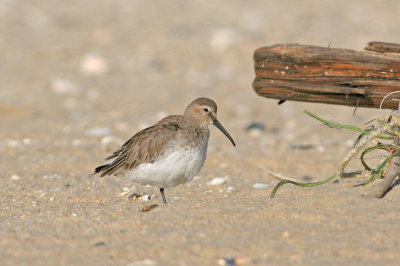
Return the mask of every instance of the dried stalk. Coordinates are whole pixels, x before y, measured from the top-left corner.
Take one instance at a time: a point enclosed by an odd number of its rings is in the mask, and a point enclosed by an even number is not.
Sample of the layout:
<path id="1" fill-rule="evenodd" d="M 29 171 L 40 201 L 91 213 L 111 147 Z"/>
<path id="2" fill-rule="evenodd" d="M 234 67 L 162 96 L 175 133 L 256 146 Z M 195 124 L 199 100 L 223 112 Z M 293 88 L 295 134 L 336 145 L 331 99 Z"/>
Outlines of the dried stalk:
<path id="1" fill-rule="evenodd" d="M 377 189 L 375 190 L 374 195 L 377 198 L 382 198 L 391 188 L 393 184 L 395 179 L 399 176 L 400 172 L 400 155 L 399 157 L 398 155 L 393 157 L 388 173 L 385 176 L 384 180 L 379 185 Z M 395 142 L 398 146 L 399 143 L 398 138 L 396 138 Z"/>
<path id="2" fill-rule="evenodd" d="M 361 133 L 361 136 L 357 141 L 354 148 L 342 159 L 335 174 L 321 181 L 309 183 L 302 183 L 288 179 L 281 175 L 264 168 L 267 172 L 281 180 L 275 187 L 271 193 L 271 197 L 274 197 L 279 188 L 287 183 L 302 187 L 311 187 L 320 185 L 329 182 L 337 176 L 344 178 L 348 177 L 348 173 L 344 173 L 345 168 L 352 158 L 364 148 L 362 153 L 360 159 L 363 165 L 368 172 L 365 175 L 368 179 L 365 185 L 384 175 L 384 171 L 391 159 L 393 162 L 381 185 L 375 193 L 376 198 L 380 198 L 384 196 L 386 192 L 390 189 L 395 179 L 400 173 L 400 147 L 398 142 L 400 121 L 400 114 L 389 115 L 383 120 L 377 120 L 379 123 L 378 128 L 370 130 L 363 130 L 357 127 L 346 125 L 337 124 L 323 119 L 305 110 L 305 113 L 322 122 L 332 127 L 350 129 Z M 390 152 L 379 164 L 375 169 L 371 169 L 364 161 L 364 155 L 376 149 L 382 149 Z M 376 139 L 386 139 L 390 140 L 390 144 L 382 144 Z M 365 146 L 373 141 L 377 142 L 372 146 L 365 148 Z"/>
<path id="3" fill-rule="evenodd" d="M 337 172 L 339 177 L 343 178 L 344 176 L 344 170 L 347 165 L 354 156 L 368 143 L 372 140 L 376 138 L 390 129 L 393 128 L 394 122 L 393 120 L 392 122 L 374 131 L 362 139 L 341 161 L 338 167 Z"/>

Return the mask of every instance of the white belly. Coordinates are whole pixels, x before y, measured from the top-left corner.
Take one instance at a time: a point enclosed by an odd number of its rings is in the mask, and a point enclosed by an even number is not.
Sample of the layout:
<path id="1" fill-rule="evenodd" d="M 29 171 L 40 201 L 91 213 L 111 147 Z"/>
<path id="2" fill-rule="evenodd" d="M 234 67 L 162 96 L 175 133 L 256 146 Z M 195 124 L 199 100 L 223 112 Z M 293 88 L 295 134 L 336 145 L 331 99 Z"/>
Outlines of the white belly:
<path id="1" fill-rule="evenodd" d="M 191 181 L 196 174 L 200 171 L 206 158 L 208 139 L 208 137 L 201 147 L 197 147 L 189 146 L 177 148 L 176 146 L 173 146 L 168 150 L 158 159 L 151 163 L 140 164 L 138 167 L 130 171 L 125 172 L 125 176 L 139 183 L 151 185 L 160 188 L 166 188 L 176 186 Z"/>

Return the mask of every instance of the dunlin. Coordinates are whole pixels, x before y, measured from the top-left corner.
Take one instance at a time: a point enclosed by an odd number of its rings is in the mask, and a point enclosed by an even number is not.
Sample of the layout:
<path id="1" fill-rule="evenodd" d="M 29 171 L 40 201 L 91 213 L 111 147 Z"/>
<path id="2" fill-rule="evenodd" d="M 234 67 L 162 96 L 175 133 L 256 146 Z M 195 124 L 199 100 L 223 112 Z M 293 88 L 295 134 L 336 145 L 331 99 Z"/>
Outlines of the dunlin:
<path id="1" fill-rule="evenodd" d="M 171 115 L 161 120 L 156 124 L 141 131 L 136 134 L 125 143 L 122 147 L 107 158 L 105 163 L 95 169 L 95 174 L 99 172 L 101 177 L 109 175 L 124 175 L 138 183 L 151 185 L 159 188 L 164 203 L 166 203 L 164 188 L 173 187 L 191 181 L 196 174 L 200 171 L 205 161 L 209 136 L 210 132 L 208 126 L 212 124 L 222 131 L 232 143 L 235 147 L 235 143 L 229 134 L 216 118 L 217 110 L 217 106 L 215 102 L 208 98 L 198 98 L 188 105 L 185 110 L 183 115 Z"/>

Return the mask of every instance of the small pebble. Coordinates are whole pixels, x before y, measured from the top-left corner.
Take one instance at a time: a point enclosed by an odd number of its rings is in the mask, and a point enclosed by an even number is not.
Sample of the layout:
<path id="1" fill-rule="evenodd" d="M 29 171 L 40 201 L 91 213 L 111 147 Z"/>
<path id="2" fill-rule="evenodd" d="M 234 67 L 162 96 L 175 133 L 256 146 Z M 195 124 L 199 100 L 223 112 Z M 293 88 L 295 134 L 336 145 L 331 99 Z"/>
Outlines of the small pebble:
<path id="1" fill-rule="evenodd" d="M 14 174 L 14 176 L 13 174 L 10 178 L 10 180 L 19 180 L 22 178 L 19 176 Z"/>
<path id="2" fill-rule="evenodd" d="M 72 145 L 76 147 L 77 147 L 81 146 L 83 142 L 81 141 L 83 140 L 75 139 L 72 141 Z"/>
<path id="3" fill-rule="evenodd" d="M 24 145 L 31 145 L 32 143 L 31 139 L 27 138 L 24 138 L 22 142 Z"/>
<path id="4" fill-rule="evenodd" d="M 251 259 L 250 258 L 242 257 L 230 257 L 232 258 L 227 258 L 219 259 L 218 261 L 218 265 L 229 265 L 227 266 L 242 265 L 249 264 L 251 263 Z"/>
<path id="5" fill-rule="evenodd" d="M 217 53 L 225 51 L 225 50 L 235 42 L 236 42 L 238 35 L 235 29 L 233 28 L 225 27 L 223 28 L 217 28 L 212 31 L 211 34 L 209 41 L 209 44 L 212 50 Z"/>
<path id="6" fill-rule="evenodd" d="M 296 150 L 296 149 L 301 150 L 306 150 L 314 148 L 314 145 L 312 144 L 293 144 L 295 145 L 291 145 L 290 148 Z"/>
<path id="7" fill-rule="evenodd" d="M 159 264 L 155 261 L 150 259 L 143 259 L 145 260 L 135 261 L 127 264 L 127 266 L 154 266 Z"/>
<path id="8" fill-rule="evenodd" d="M 325 151 L 325 147 L 323 146 L 318 146 L 317 149 L 318 152 L 323 153 Z"/>
<path id="9" fill-rule="evenodd" d="M 94 244 L 95 247 L 104 246 L 106 245 L 106 243 L 102 241 L 98 242 Z"/>
<path id="10" fill-rule="evenodd" d="M 260 137 L 265 130 L 265 128 L 264 124 L 256 122 L 254 122 L 245 127 L 245 129 L 249 134 L 252 137 Z"/>
<path id="11" fill-rule="evenodd" d="M 80 68 L 81 72 L 87 75 L 100 75 L 104 74 L 108 72 L 109 68 L 108 64 L 105 58 L 101 56 L 94 53 L 85 56 L 81 61 Z"/>
<path id="12" fill-rule="evenodd" d="M 264 189 L 269 187 L 270 186 L 269 184 L 259 183 L 255 183 L 252 187 L 255 189 Z"/>
<path id="13" fill-rule="evenodd" d="M 14 148 L 20 146 L 21 142 L 18 140 L 10 140 L 6 141 L 6 144 L 10 147 Z"/>
<path id="14" fill-rule="evenodd" d="M 85 131 L 85 134 L 89 136 L 99 137 L 103 136 L 108 135 L 112 132 L 111 131 L 109 128 L 105 127 L 92 127 L 94 128 L 90 128 Z"/>
<path id="15" fill-rule="evenodd" d="M 286 231 L 282 233 L 282 237 L 287 239 L 288 238 L 290 237 L 290 233 L 287 231 Z"/>
<path id="16" fill-rule="evenodd" d="M 55 78 L 51 83 L 51 88 L 55 94 L 64 95 L 76 95 L 80 93 L 82 91 L 81 90 L 78 85 L 69 80 L 60 78 Z"/>
<path id="17" fill-rule="evenodd" d="M 245 130 L 248 131 L 250 131 L 256 129 L 262 131 L 266 130 L 265 129 L 265 125 L 261 123 L 257 122 L 254 122 L 250 123 L 250 124 L 246 126 Z"/>
<path id="18" fill-rule="evenodd" d="M 227 182 L 225 178 L 221 177 L 215 177 L 217 178 L 213 178 L 210 182 L 206 183 L 209 185 L 216 186 L 224 184 Z"/>

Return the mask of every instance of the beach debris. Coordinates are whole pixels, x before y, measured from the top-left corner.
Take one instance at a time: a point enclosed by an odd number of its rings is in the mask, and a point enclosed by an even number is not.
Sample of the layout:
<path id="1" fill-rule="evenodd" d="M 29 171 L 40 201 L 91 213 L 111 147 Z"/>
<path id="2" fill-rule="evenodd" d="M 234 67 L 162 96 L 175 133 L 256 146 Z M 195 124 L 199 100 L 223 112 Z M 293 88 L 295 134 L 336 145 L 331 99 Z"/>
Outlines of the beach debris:
<path id="1" fill-rule="evenodd" d="M 218 186 L 226 183 L 228 181 L 225 178 L 221 177 L 217 177 L 213 178 L 209 183 L 208 181 L 207 185 L 215 186 Z"/>
<path id="2" fill-rule="evenodd" d="M 360 133 L 354 144 L 352 149 L 348 153 L 340 162 L 335 173 L 329 177 L 320 181 L 307 183 L 303 183 L 290 179 L 264 168 L 267 172 L 281 180 L 274 188 L 271 193 L 272 199 L 280 187 L 286 184 L 291 184 L 302 187 L 312 187 L 324 184 L 332 180 L 336 177 L 342 178 L 347 178 L 357 176 L 358 172 L 347 173 L 344 171 L 347 165 L 356 155 L 360 153 L 359 159 L 364 168 L 364 172 L 363 176 L 367 179 L 364 186 L 380 178 L 385 178 L 384 182 L 381 183 L 379 188 L 375 192 L 374 196 L 381 199 L 391 187 L 400 169 L 400 147 L 399 143 L 400 131 L 400 114 L 392 112 L 381 115 L 370 122 L 376 121 L 375 125 L 370 125 L 365 130 L 351 125 L 344 125 L 331 122 L 324 119 L 306 110 L 305 113 L 330 127 L 348 129 Z M 385 152 L 381 157 L 380 163 L 374 168 L 367 164 L 364 157 L 369 153 L 378 150 Z M 395 169 L 390 171 L 393 167 Z"/>
<path id="3" fill-rule="evenodd" d="M 257 122 L 254 122 L 250 123 L 250 124 L 246 126 L 245 130 L 247 131 L 256 130 L 264 131 L 265 129 L 265 125 L 263 123 Z"/>
<path id="4" fill-rule="evenodd" d="M 146 193 L 139 192 L 135 192 L 131 194 L 130 194 L 128 198 L 131 201 L 139 201 L 144 202 L 148 201 L 152 198 L 151 195 L 150 195 Z"/>
<path id="5" fill-rule="evenodd" d="M 314 145 L 310 143 L 301 143 L 303 144 L 298 144 L 290 145 L 290 148 L 294 150 L 306 150 L 314 148 Z"/>
<path id="6" fill-rule="evenodd" d="M 255 189 L 264 189 L 269 187 L 270 186 L 269 184 L 261 183 L 255 183 L 252 187 Z"/>
<path id="7" fill-rule="evenodd" d="M 224 265 L 231 266 L 240 265 L 251 264 L 252 262 L 250 258 L 246 257 L 230 257 L 228 258 L 223 258 L 218 260 L 218 265 Z"/>
<path id="8" fill-rule="evenodd" d="M 237 40 L 238 36 L 237 32 L 234 28 L 226 27 L 222 27 L 220 28 L 216 28 L 212 30 L 210 35 L 209 44 L 212 50 L 217 53 L 223 52 Z"/>
<path id="9" fill-rule="evenodd" d="M 141 212 L 148 212 L 154 209 L 159 205 L 156 204 L 151 204 L 151 205 L 143 207 L 141 210 Z"/>
<path id="10" fill-rule="evenodd" d="M 245 131 L 248 132 L 251 137 L 260 137 L 263 133 L 265 130 L 265 125 L 259 122 L 253 122 L 251 123 L 245 127 Z"/>
<path id="11" fill-rule="evenodd" d="M 80 94 L 82 90 L 81 89 L 78 85 L 71 81 L 67 79 L 61 78 L 54 78 L 51 82 L 51 88 L 55 94 L 64 95 L 76 95 Z"/>
<path id="12" fill-rule="evenodd" d="M 106 246 L 106 243 L 103 241 L 98 241 L 100 242 L 96 242 L 93 246 L 97 247 L 102 246 Z"/>
<path id="13" fill-rule="evenodd" d="M 82 146 L 83 143 L 85 143 L 81 140 L 79 139 L 75 139 L 72 141 L 72 145 L 76 147 Z"/>
<path id="14" fill-rule="evenodd" d="M 282 238 L 288 239 L 290 237 L 290 233 L 288 231 L 284 231 L 281 236 L 282 236 Z"/>
<path id="15" fill-rule="evenodd" d="M 21 178 L 20 176 L 13 174 L 10 178 L 10 180 L 15 180 L 13 181 L 18 180 L 22 179 Z"/>
<path id="16" fill-rule="evenodd" d="M 19 140 L 6 140 L 4 141 L 7 146 L 11 148 L 15 148 L 20 146 L 21 145 L 21 141 Z"/>
<path id="17" fill-rule="evenodd" d="M 159 264 L 155 261 L 147 258 L 146 259 L 138 261 L 135 261 L 127 264 L 126 266 L 155 266 Z"/>
<path id="18" fill-rule="evenodd" d="M 23 144 L 26 145 L 31 145 L 32 144 L 32 140 L 28 138 L 24 138 L 22 141 Z"/>
<path id="19" fill-rule="evenodd" d="M 102 56 L 96 53 L 90 53 L 83 57 L 80 64 L 80 69 L 83 74 L 90 75 L 101 75 L 106 73 L 109 71 L 109 67 L 106 59 Z"/>

